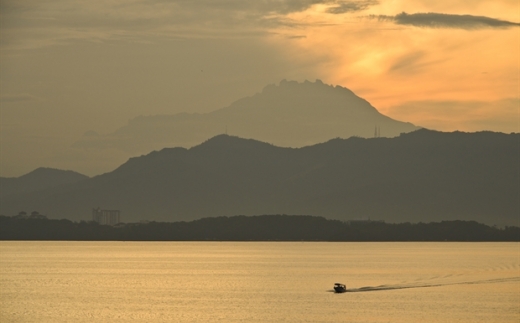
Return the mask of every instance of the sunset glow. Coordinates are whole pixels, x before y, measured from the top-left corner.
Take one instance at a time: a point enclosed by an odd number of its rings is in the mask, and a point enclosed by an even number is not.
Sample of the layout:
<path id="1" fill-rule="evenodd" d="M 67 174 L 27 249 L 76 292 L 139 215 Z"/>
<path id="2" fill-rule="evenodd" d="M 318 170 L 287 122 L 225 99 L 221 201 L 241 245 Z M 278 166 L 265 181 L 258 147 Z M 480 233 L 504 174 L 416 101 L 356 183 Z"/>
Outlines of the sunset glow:
<path id="1" fill-rule="evenodd" d="M 401 25 L 368 17 L 372 15 L 390 15 L 398 13 L 395 8 L 402 8 L 411 13 L 441 10 L 441 6 L 425 6 L 425 2 L 407 1 L 388 1 L 372 7 L 361 14 L 357 12 L 351 14 L 337 15 L 326 12 L 331 6 L 317 5 L 305 11 L 289 15 L 290 19 L 300 23 L 299 28 L 281 28 L 280 35 L 306 35 L 290 41 L 291 51 L 301 51 L 322 59 L 318 74 L 332 84 L 338 84 L 350 88 L 370 102 L 382 112 L 390 116 L 440 130 L 476 131 L 481 130 L 518 131 L 519 123 L 518 110 L 515 117 L 510 101 L 520 105 L 520 28 L 492 28 L 478 27 L 474 29 L 452 28 L 426 28 Z M 465 2 L 460 1 L 448 7 L 451 14 L 463 14 L 471 10 L 472 15 L 492 16 L 518 21 L 519 4 L 513 1 L 501 2 Z M 468 106 L 465 102 L 478 102 L 475 110 L 443 107 L 442 103 L 447 101 L 458 102 L 463 105 Z M 484 127 L 486 119 L 494 120 Z M 496 103 L 500 100 L 506 100 L 507 104 Z M 437 110 L 431 108 L 438 102 Z M 411 109 L 412 101 L 416 108 Z"/>
<path id="2" fill-rule="evenodd" d="M 382 113 L 399 120 L 438 130 L 520 132 L 520 3 L 515 0 L 486 1 L 482 0 L 436 1 L 387 0 L 251 1 L 236 0 L 216 1 L 103 1 L 73 2 L 61 0 L 7 0 L 0 3 L 0 114 L 1 174 L 20 175 L 38 165 L 28 157 L 35 154 L 48 166 L 64 168 L 80 167 L 85 173 L 96 174 L 116 166 L 130 157 L 118 151 L 110 154 L 112 161 L 92 166 L 91 161 L 98 161 L 100 152 L 74 150 L 70 147 L 85 133 L 110 134 L 139 115 L 170 115 L 178 113 L 206 113 L 220 109 L 243 97 L 251 96 L 269 84 L 277 84 L 283 79 L 299 81 L 321 79 L 324 83 L 346 87 L 369 102 Z"/>

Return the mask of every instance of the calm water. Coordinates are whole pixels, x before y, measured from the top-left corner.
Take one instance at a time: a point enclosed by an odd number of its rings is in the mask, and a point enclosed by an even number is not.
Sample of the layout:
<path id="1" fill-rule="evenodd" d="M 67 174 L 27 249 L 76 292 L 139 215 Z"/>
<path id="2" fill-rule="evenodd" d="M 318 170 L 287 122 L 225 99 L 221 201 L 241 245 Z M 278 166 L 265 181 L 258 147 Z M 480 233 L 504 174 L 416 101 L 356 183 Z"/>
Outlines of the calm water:
<path id="1" fill-rule="evenodd" d="M 0 322 L 516 322 L 520 322 L 520 243 L 350 243 L 164 242 L 0 242 Z M 331 293 L 334 282 L 344 282 L 351 292 L 342 294 Z"/>

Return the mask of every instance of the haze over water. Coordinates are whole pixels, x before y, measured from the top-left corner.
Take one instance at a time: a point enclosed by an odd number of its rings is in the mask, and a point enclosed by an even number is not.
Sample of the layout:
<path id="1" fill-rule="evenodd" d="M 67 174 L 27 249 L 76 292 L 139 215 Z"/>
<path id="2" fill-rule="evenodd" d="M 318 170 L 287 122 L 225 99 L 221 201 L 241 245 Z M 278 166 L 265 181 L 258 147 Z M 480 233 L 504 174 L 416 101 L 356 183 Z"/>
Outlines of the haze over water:
<path id="1" fill-rule="evenodd" d="M 518 322 L 520 318 L 520 251 L 518 243 L 356 243 L 202 242 L 0 242 L 0 322 L 320 322 Z M 345 283 L 350 293 L 334 294 L 331 288 L 335 282 Z"/>

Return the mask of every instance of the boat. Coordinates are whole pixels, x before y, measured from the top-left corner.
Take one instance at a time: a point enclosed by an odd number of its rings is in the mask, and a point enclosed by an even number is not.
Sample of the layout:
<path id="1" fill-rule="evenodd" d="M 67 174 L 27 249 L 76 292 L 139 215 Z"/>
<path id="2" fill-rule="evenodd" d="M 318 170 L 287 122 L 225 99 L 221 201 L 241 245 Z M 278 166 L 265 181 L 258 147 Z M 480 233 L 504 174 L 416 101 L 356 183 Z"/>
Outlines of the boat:
<path id="1" fill-rule="evenodd" d="M 334 289 L 336 293 L 342 293 L 347 292 L 346 286 L 343 284 L 339 283 L 335 283 L 334 285 Z"/>

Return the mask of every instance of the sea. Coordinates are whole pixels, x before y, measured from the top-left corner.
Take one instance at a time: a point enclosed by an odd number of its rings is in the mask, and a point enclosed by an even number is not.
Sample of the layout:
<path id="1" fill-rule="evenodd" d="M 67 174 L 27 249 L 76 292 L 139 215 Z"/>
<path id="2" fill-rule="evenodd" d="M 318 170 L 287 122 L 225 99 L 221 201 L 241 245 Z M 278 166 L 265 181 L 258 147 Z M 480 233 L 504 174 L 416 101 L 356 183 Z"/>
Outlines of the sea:
<path id="1" fill-rule="evenodd" d="M 520 243 L 391 242 L 87 242 L 1 241 L 0 246 L 0 322 L 227 322 L 469 322 L 520 322 Z M 347 285 L 348 292 L 339 294 L 333 292 L 334 282 Z"/>

